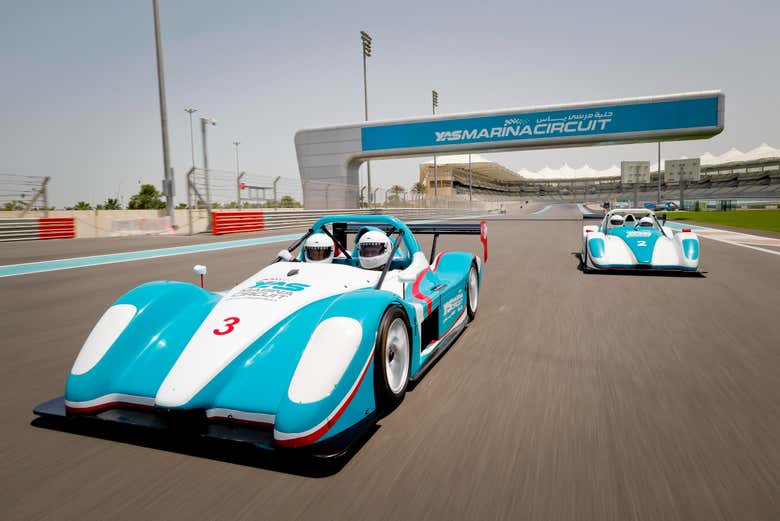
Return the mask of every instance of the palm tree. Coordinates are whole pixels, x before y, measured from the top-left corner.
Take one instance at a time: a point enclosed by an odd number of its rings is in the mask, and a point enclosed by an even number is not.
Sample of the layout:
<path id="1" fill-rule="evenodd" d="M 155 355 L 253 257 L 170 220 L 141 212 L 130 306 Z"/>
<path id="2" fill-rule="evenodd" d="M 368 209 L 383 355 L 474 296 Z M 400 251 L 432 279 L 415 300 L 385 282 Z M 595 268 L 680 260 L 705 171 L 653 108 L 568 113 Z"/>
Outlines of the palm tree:
<path id="1" fill-rule="evenodd" d="M 427 186 L 425 182 L 419 181 L 412 186 L 411 191 L 415 196 L 415 200 L 420 201 L 423 197 L 427 190 Z"/>
<path id="2" fill-rule="evenodd" d="M 121 205 L 118 200 L 119 199 L 113 198 L 107 198 L 107 199 L 103 205 L 102 204 L 102 209 L 109 210 L 120 210 L 122 209 Z"/>
<path id="3" fill-rule="evenodd" d="M 389 202 L 395 205 L 400 205 L 401 201 L 399 194 L 405 194 L 406 192 L 405 187 L 398 185 L 393 185 L 386 191 L 390 194 Z"/>

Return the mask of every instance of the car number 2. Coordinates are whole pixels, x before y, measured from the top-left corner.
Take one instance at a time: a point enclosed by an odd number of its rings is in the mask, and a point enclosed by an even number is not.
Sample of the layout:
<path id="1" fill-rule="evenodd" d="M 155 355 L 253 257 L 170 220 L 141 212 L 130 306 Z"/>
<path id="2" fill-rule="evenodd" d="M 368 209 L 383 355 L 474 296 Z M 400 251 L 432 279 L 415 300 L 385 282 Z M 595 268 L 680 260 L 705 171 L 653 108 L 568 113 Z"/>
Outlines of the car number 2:
<path id="1" fill-rule="evenodd" d="M 239 323 L 240 319 L 237 317 L 229 317 L 224 319 L 225 324 L 225 328 L 221 330 L 222 329 L 214 329 L 213 334 L 221 336 L 226 335 L 230 333 L 235 329 L 235 325 Z"/>

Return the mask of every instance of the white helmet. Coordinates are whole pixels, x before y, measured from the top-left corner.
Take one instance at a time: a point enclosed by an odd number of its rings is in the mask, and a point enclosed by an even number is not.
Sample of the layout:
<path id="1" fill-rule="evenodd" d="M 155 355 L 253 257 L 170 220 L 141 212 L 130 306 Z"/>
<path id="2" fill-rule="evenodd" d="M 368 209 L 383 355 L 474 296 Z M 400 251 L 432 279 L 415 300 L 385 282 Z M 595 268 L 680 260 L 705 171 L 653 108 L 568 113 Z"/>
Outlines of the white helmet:
<path id="1" fill-rule="evenodd" d="M 623 225 L 625 220 L 623 216 L 618 214 L 613 214 L 610 218 L 610 224 L 614 226 L 621 226 Z"/>
<path id="2" fill-rule="evenodd" d="M 362 268 L 367 269 L 377 269 L 382 267 L 389 261 L 391 250 L 391 241 L 384 232 L 376 230 L 372 230 L 363 234 L 358 241 L 358 245 L 359 261 Z"/>
<path id="3" fill-rule="evenodd" d="M 648 216 L 644 217 L 639 220 L 638 227 L 653 227 L 653 221 L 652 217 Z"/>
<path id="4" fill-rule="evenodd" d="M 304 254 L 306 262 L 321 263 L 329 263 L 332 261 L 334 254 L 333 240 L 325 233 L 315 233 L 306 239 L 304 246 Z"/>

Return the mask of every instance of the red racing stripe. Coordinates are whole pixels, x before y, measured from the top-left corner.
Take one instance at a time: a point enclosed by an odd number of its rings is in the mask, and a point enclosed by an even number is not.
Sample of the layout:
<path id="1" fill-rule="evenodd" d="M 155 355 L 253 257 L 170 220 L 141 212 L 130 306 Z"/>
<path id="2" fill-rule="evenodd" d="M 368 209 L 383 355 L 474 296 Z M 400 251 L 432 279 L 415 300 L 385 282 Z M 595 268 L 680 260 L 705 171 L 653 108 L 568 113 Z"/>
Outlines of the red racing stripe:
<path id="1" fill-rule="evenodd" d="M 428 314 L 432 313 L 432 299 L 419 291 L 419 286 L 426 273 L 430 271 L 430 268 L 425 268 L 417 277 L 412 287 L 412 293 L 413 297 L 419 300 L 423 300 L 427 305 Z"/>
<path id="2" fill-rule="evenodd" d="M 436 271 L 438 269 L 438 265 L 440 260 L 442 256 L 450 251 L 451 250 L 444 250 L 438 254 L 434 260 L 432 267 L 432 271 Z"/>
<path id="3" fill-rule="evenodd" d="M 89 413 L 114 407 L 127 407 L 147 409 L 154 409 L 154 405 L 149 405 L 130 402 L 118 401 L 113 401 L 82 408 L 67 406 L 65 411 L 73 413 Z"/>

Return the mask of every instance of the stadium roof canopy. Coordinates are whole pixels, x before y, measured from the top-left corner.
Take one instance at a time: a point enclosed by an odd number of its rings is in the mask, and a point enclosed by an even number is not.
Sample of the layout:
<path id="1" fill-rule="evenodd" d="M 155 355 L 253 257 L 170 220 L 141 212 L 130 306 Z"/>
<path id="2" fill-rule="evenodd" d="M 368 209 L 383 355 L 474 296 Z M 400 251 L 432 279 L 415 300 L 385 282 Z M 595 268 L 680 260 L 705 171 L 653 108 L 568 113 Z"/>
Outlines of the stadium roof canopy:
<path id="1" fill-rule="evenodd" d="M 516 180 L 520 177 L 527 179 L 568 179 L 614 177 L 620 177 L 620 165 L 613 165 L 606 169 L 600 170 L 595 169 L 586 164 L 578 169 L 565 163 L 560 167 L 555 169 L 547 166 L 537 172 L 524 169 L 516 172 L 498 163 L 478 154 L 471 154 L 472 170 L 487 175 L 496 180 Z M 708 152 L 700 156 L 702 166 L 726 165 L 733 163 L 742 163 L 780 158 L 780 150 L 764 143 L 746 153 L 734 148 L 720 155 L 714 155 Z M 469 155 L 437 156 L 437 165 L 442 166 L 451 165 L 466 166 L 469 161 Z M 651 165 L 651 171 L 657 171 L 657 162 Z M 422 165 L 433 165 L 433 160 L 422 162 Z"/>

